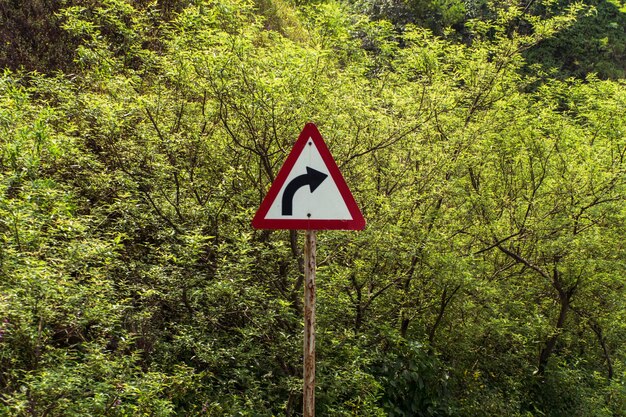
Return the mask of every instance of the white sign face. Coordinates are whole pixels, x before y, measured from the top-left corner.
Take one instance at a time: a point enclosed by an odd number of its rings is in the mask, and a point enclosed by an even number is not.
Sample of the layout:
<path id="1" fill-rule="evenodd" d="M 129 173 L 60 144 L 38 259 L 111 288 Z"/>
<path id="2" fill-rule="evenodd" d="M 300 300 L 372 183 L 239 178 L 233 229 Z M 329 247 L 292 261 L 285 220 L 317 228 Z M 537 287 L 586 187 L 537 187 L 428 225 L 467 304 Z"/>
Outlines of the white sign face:
<path id="1" fill-rule="evenodd" d="M 305 126 L 263 200 L 252 221 L 252 226 L 258 229 L 274 229 L 339 230 L 362 230 L 365 226 L 365 221 L 338 167 L 317 128 L 314 124 L 308 122 Z"/>
<path id="2" fill-rule="evenodd" d="M 266 219 L 322 220 L 353 220 L 350 212 L 335 182 L 322 158 L 320 153 L 312 139 L 310 138 L 292 168 L 265 216 Z"/>

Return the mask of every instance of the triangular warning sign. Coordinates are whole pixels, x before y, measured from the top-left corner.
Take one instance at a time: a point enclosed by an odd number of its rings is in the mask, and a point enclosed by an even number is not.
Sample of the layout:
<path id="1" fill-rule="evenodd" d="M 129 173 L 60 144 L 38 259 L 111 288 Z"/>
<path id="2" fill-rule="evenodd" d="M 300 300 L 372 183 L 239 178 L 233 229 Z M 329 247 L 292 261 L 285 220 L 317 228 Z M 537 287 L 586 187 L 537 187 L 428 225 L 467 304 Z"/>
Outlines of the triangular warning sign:
<path id="1" fill-rule="evenodd" d="M 342 175 L 316 126 L 312 123 L 307 123 L 260 206 L 252 222 L 253 227 L 260 229 L 296 229 L 323 230 L 327 229 L 360 230 L 365 227 L 365 221 Z"/>

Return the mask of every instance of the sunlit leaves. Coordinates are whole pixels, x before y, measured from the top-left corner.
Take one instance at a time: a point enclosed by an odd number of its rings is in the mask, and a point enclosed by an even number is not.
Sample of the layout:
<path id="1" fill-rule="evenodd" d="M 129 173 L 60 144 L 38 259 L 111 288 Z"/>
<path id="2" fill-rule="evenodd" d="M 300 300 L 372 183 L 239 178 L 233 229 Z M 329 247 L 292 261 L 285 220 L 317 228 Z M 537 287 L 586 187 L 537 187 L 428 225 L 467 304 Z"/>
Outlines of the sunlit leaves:
<path id="1" fill-rule="evenodd" d="M 250 219 L 305 122 L 316 122 L 369 223 L 364 232 L 320 232 L 318 243 L 318 408 L 328 415 L 558 415 L 565 407 L 554 402 L 569 386 L 568 398 L 581 409 L 619 410 L 623 403 L 624 337 L 623 273 L 625 109 L 624 83 L 587 80 L 548 81 L 527 72 L 521 52 L 571 23 L 577 9 L 546 19 L 529 16 L 517 7 L 504 8 L 469 27 L 466 45 L 414 26 L 397 27 L 385 21 L 372 22 L 333 2 L 297 7 L 281 2 L 254 3 L 246 1 L 192 2 L 159 23 L 155 4 L 113 0 L 65 10 L 65 28 L 79 38 L 79 75 L 42 76 L 5 73 L 0 79 L 0 239 L 0 366 L 1 412 L 59 415 L 297 415 L 300 406 L 302 253 L 300 232 L 252 230 Z"/>

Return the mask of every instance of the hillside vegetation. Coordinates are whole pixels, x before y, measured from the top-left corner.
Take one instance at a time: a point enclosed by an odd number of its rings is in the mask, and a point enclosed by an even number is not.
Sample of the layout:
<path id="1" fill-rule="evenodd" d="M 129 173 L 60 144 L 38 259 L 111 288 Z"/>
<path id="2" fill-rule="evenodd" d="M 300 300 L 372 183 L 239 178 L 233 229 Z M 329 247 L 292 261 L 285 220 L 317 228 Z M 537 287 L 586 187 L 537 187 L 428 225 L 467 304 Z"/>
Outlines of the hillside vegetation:
<path id="1" fill-rule="evenodd" d="M 620 2 L 403 0 L 316 1 L 266 0 L 31 0 L 27 2 L 0 0 L 0 259 L 0 416 L 301 416 L 303 231 L 255 231 L 249 223 L 305 122 L 316 122 L 368 222 L 363 232 L 324 231 L 318 234 L 317 412 L 321 416 L 599 417 L 626 416 L 626 155 L 625 6 Z"/>

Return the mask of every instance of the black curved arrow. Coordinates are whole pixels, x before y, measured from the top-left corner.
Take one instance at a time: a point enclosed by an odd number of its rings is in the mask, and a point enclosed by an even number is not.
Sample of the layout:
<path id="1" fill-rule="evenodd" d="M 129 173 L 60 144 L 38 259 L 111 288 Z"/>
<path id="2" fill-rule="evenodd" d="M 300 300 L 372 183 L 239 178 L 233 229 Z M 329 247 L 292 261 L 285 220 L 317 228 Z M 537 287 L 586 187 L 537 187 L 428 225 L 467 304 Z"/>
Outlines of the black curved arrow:
<path id="1" fill-rule="evenodd" d="M 309 185 L 312 194 L 318 186 L 329 176 L 308 166 L 306 168 L 307 173 L 296 177 L 289 182 L 284 191 L 282 197 L 282 215 L 287 216 L 293 214 L 293 199 L 297 190 L 306 185 Z"/>

